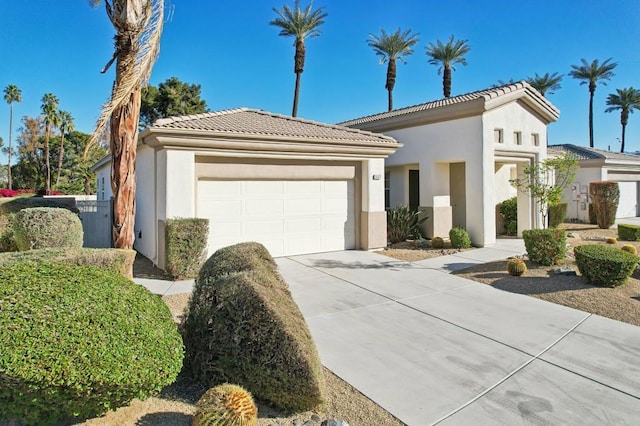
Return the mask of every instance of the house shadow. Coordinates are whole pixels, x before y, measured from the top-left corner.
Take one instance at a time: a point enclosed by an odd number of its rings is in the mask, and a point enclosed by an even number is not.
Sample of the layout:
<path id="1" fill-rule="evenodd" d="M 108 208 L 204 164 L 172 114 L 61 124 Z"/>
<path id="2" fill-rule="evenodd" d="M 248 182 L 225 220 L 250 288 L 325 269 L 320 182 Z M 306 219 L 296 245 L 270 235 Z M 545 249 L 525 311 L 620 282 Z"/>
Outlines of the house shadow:
<path id="1" fill-rule="evenodd" d="M 389 270 L 394 270 L 409 269 L 413 266 L 408 262 L 390 260 L 389 262 L 379 263 L 371 264 L 373 263 L 365 263 L 357 261 L 353 262 L 346 262 L 338 260 L 326 259 L 315 259 L 311 261 L 313 267 L 333 269 L 367 269 L 380 270 L 384 269 Z"/>

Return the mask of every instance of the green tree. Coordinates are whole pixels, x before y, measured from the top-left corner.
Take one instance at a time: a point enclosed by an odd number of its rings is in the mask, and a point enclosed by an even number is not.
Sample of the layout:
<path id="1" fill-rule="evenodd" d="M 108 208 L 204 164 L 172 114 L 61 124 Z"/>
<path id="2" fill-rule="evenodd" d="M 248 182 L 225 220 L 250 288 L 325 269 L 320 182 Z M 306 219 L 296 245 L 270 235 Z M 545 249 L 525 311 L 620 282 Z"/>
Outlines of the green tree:
<path id="1" fill-rule="evenodd" d="M 616 94 L 610 94 L 609 93 L 606 104 L 610 106 L 604 111 L 608 113 L 619 110 L 621 114 L 621 118 L 620 120 L 622 128 L 621 151 L 622 154 L 624 152 L 626 127 L 628 123 L 629 114 L 634 112 L 636 109 L 640 109 L 640 92 L 632 87 L 622 89 L 616 89 Z"/>
<path id="2" fill-rule="evenodd" d="M 323 23 L 327 15 L 321 8 L 314 10 L 312 1 L 305 9 L 300 7 L 299 0 L 295 0 L 293 8 L 283 5 L 281 10 L 274 8 L 273 11 L 279 16 L 269 23 L 282 29 L 278 35 L 288 37 L 294 37 L 295 54 L 294 59 L 294 71 L 296 78 L 292 114 L 293 118 L 297 116 L 300 83 L 301 75 L 304 69 L 306 52 L 305 41 L 307 37 L 311 38 L 319 36 L 322 32 L 318 29 Z"/>
<path id="3" fill-rule="evenodd" d="M 407 30 L 403 32 L 399 28 L 394 34 L 387 34 L 385 30 L 381 28 L 381 33 L 379 36 L 371 34 L 369 36 L 368 45 L 373 48 L 374 52 L 381 57 L 380 64 L 388 63 L 385 87 L 388 92 L 388 109 L 390 112 L 393 108 L 393 91 L 396 80 L 397 68 L 396 63 L 399 60 L 405 63 L 404 57 L 414 54 L 412 48 L 419 40 L 417 34 L 411 34 L 411 30 Z"/>
<path id="4" fill-rule="evenodd" d="M 107 15 L 116 31 L 113 57 L 104 68 L 103 73 L 115 62 L 116 63 L 115 80 L 112 90 L 111 98 L 104 106 L 91 140 L 86 146 L 84 158 L 88 158 L 91 147 L 98 141 L 109 124 L 112 186 L 114 199 L 114 209 L 112 230 L 114 246 L 118 248 L 132 248 L 134 240 L 135 206 L 135 167 L 142 85 L 147 82 L 158 54 L 164 18 L 164 0 L 104 0 Z M 101 0 L 90 0 L 95 7 Z"/>
<path id="5" fill-rule="evenodd" d="M 547 92 L 550 94 L 554 94 L 555 91 L 560 89 L 561 85 L 560 83 L 564 75 L 559 75 L 555 71 L 553 74 L 547 73 L 543 75 L 538 75 L 536 72 L 534 77 L 529 77 L 525 80 L 545 98 Z"/>
<path id="6" fill-rule="evenodd" d="M 69 112 L 65 111 L 59 111 L 59 120 L 60 140 L 58 158 L 58 164 L 55 187 L 56 191 L 59 185 L 61 172 L 64 153 L 65 133 L 71 132 L 75 130 L 74 121 L 72 116 Z"/>
<path id="7" fill-rule="evenodd" d="M 65 133 L 65 139 L 63 147 L 64 153 L 62 164 L 56 168 L 55 172 L 60 176 L 57 190 L 64 192 L 66 194 L 91 194 L 96 192 L 96 177 L 95 172 L 91 170 L 91 166 L 108 154 L 104 144 L 98 143 L 92 145 L 88 152 L 88 156 L 85 160 L 84 153 L 85 148 L 91 137 L 91 135 L 79 131 L 71 130 Z M 52 157 L 59 157 L 60 142 L 62 138 L 60 134 L 51 139 L 52 144 L 51 153 Z"/>
<path id="8" fill-rule="evenodd" d="M 22 126 L 19 130 L 17 141 L 17 159 L 16 163 L 12 168 L 13 183 L 15 188 L 28 189 L 39 189 L 43 188 L 44 155 L 43 142 L 42 121 L 41 117 L 30 117 L 26 116 L 22 118 Z"/>
<path id="9" fill-rule="evenodd" d="M 45 167 L 46 171 L 45 180 L 45 190 L 47 194 L 51 191 L 51 186 L 50 148 L 49 141 L 53 131 L 59 124 L 60 120 L 58 108 L 59 100 L 56 96 L 51 93 L 48 93 L 43 96 L 42 101 L 41 108 L 45 130 L 44 138 L 45 137 L 44 147 L 45 149 Z"/>
<path id="10" fill-rule="evenodd" d="M 469 53 L 470 47 L 467 40 L 455 40 L 452 34 L 445 44 L 439 40 L 435 43 L 430 43 L 426 48 L 426 54 L 431 58 L 428 62 L 433 65 L 440 66 L 438 73 L 443 73 L 443 89 L 444 97 L 448 98 L 451 94 L 452 70 L 455 71 L 455 64 L 467 65 L 465 55 Z"/>
<path id="11" fill-rule="evenodd" d="M 594 148 L 593 125 L 593 103 L 595 91 L 599 81 L 603 85 L 615 75 L 613 71 L 618 64 L 614 62 L 610 62 L 612 58 L 607 59 L 601 63 L 596 59 L 589 63 L 583 58 L 580 65 L 571 65 L 572 69 L 569 74 L 572 78 L 581 80 L 580 84 L 583 85 L 587 84 L 590 96 L 589 107 L 589 139 L 590 147 Z"/>
<path id="12" fill-rule="evenodd" d="M 8 189 L 12 189 L 11 163 L 13 151 L 12 138 L 13 109 L 14 102 L 22 103 L 22 92 L 16 85 L 10 84 L 4 90 L 4 99 L 10 106 L 9 140 L 7 151 L 8 159 L 7 174 L 8 186 L 7 184 Z"/>
<path id="13" fill-rule="evenodd" d="M 554 158 L 550 158 L 543 161 L 533 163 L 524 168 L 523 172 L 523 176 L 509 181 L 520 190 L 534 199 L 543 218 L 543 228 L 546 228 L 549 207 L 558 205 L 561 201 L 562 193 L 574 179 L 577 166 L 577 160 L 569 153 Z"/>
<path id="14" fill-rule="evenodd" d="M 153 124 L 157 119 L 174 116 L 197 114 L 206 112 L 208 109 L 205 101 L 201 99 L 201 85 L 189 84 L 181 81 L 176 77 L 171 77 L 163 82 L 157 87 L 150 85 L 142 88 L 141 98 L 140 121 L 141 127 L 147 127 Z"/>

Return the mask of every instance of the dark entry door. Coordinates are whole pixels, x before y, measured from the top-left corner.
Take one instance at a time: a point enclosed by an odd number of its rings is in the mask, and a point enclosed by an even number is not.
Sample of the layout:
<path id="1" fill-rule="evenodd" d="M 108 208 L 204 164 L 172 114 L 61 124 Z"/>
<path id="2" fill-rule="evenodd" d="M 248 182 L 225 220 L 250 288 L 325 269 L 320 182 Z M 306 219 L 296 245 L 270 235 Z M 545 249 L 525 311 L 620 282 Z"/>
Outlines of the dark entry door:
<path id="1" fill-rule="evenodd" d="M 420 192 L 419 185 L 419 170 L 409 170 L 409 208 L 413 210 L 418 210 L 420 204 L 420 200 L 419 196 Z"/>

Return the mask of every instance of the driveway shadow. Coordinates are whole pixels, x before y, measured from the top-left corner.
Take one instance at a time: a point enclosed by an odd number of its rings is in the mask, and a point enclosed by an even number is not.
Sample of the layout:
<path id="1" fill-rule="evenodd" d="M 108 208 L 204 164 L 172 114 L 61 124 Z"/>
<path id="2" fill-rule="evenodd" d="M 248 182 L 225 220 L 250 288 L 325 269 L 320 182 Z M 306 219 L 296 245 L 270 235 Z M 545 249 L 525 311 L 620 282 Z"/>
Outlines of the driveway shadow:
<path id="1" fill-rule="evenodd" d="M 318 268 L 341 269 L 384 269 L 391 270 L 410 269 L 414 267 L 409 262 L 391 261 L 383 263 L 365 263 L 357 261 L 355 262 L 345 262 L 336 260 L 324 259 L 319 259 L 315 260 L 311 260 L 312 266 Z"/>

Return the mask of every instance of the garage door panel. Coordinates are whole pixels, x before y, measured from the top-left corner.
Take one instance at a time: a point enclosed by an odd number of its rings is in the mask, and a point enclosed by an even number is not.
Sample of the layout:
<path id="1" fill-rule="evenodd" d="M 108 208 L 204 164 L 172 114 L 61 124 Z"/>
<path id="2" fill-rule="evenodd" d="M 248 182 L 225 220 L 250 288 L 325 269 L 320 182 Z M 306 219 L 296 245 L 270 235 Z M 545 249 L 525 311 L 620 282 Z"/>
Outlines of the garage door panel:
<path id="1" fill-rule="evenodd" d="M 321 212 L 322 206 L 322 201 L 317 199 L 291 199 L 286 201 L 286 213 L 290 215 L 315 215 Z"/>
<path id="2" fill-rule="evenodd" d="M 279 195 L 284 193 L 284 189 L 285 183 L 281 181 L 244 181 L 244 193 L 248 195 L 255 194 L 259 195 L 270 194 L 277 194 Z"/>
<path id="3" fill-rule="evenodd" d="M 616 214 L 616 218 L 633 217 L 637 216 L 637 182 L 618 182 L 619 189 L 620 193 L 618 207 Z"/>
<path id="4" fill-rule="evenodd" d="M 277 235 L 281 236 L 284 231 L 284 223 L 280 220 L 257 220 L 255 221 L 248 221 L 244 223 L 244 233 L 247 235 L 262 235 L 260 234 L 269 235 Z"/>
<path id="5" fill-rule="evenodd" d="M 288 233 L 292 233 L 311 232 L 315 234 L 319 232 L 323 231 L 323 222 L 321 217 L 317 216 L 316 217 L 294 218 L 290 219 L 286 221 L 285 230 Z"/>
<path id="6" fill-rule="evenodd" d="M 254 216 L 258 217 L 269 216 L 281 216 L 284 212 L 284 204 L 282 199 L 269 199 L 262 198 L 258 199 L 248 199 L 244 202 L 245 208 L 244 214 L 248 216 Z"/>
<path id="7" fill-rule="evenodd" d="M 311 197 L 313 193 L 318 193 L 322 188 L 322 182 L 316 181 L 287 181 L 287 193 L 292 194 L 299 194 L 303 196 Z"/>

